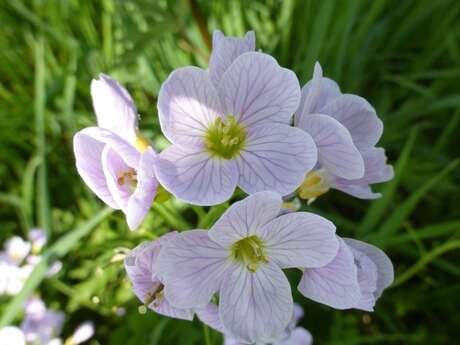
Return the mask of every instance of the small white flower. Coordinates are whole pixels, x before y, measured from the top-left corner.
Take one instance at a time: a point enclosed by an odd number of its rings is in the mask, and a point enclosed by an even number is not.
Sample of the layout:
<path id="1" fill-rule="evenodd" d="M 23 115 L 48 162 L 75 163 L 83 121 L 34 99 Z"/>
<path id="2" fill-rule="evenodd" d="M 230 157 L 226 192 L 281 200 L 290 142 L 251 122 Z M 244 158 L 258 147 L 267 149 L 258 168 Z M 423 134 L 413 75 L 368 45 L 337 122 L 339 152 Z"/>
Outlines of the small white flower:
<path id="1" fill-rule="evenodd" d="M 24 241 L 20 236 L 14 236 L 5 242 L 5 249 L 8 259 L 13 263 L 19 265 L 29 253 L 31 249 L 31 243 Z"/>
<path id="2" fill-rule="evenodd" d="M 8 327 L 1 328 L 0 331 L 0 345 L 25 345 L 26 343 L 24 334 L 18 327 L 10 326 L 6 326 Z"/>
<path id="3" fill-rule="evenodd" d="M 76 329 L 74 333 L 71 337 L 71 342 L 69 343 L 76 344 L 74 345 L 80 344 L 88 340 L 93 336 L 95 332 L 94 325 L 92 322 L 88 321 L 82 324 Z"/>

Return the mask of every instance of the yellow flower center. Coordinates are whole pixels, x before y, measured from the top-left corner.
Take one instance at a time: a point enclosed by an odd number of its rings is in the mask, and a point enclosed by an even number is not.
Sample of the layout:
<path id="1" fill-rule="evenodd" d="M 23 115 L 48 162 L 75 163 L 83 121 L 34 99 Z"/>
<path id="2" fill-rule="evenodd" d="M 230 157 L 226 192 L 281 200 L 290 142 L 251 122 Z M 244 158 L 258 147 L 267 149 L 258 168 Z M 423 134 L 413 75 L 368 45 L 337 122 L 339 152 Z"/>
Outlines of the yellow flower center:
<path id="1" fill-rule="evenodd" d="M 217 118 L 213 124 L 207 129 L 205 136 L 205 145 L 207 150 L 211 155 L 226 159 L 231 159 L 240 153 L 246 142 L 246 131 L 244 127 L 239 124 L 234 116 L 228 115 L 225 119 Z"/>
<path id="2" fill-rule="evenodd" d="M 319 169 L 308 173 L 305 178 L 298 190 L 298 193 L 301 198 L 308 200 L 309 204 L 313 202 L 316 198 L 326 193 L 330 188 L 330 182 L 326 173 L 323 169 Z"/>
<path id="3" fill-rule="evenodd" d="M 150 146 L 151 146 L 149 141 L 138 131 L 137 130 L 136 137 L 135 146 L 138 151 L 142 153 Z"/>
<path id="4" fill-rule="evenodd" d="M 268 259 L 266 254 L 265 245 L 263 241 L 257 236 L 253 235 L 242 239 L 232 245 L 230 251 L 230 256 L 232 260 L 239 262 L 244 264 L 249 271 L 256 272 L 260 264 L 268 263 Z"/>

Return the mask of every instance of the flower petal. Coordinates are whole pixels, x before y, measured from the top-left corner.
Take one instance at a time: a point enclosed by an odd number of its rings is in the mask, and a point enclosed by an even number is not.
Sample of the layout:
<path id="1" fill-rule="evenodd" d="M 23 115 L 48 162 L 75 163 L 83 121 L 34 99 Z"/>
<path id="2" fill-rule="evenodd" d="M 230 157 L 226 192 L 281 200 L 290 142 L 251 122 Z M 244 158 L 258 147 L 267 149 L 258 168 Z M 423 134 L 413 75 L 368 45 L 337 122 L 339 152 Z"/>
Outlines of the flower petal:
<path id="1" fill-rule="evenodd" d="M 256 234 L 262 229 L 262 227 L 276 217 L 280 211 L 282 203 L 281 195 L 271 192 L 260 192 L 249 196 L 244 199 L 233 204 L 221 217 L 214 225 L 209 232 L 210 238 L 221 245 L 225 247 L 231 246 L 235 242 L 242 238 Z"/>
<path id="2" fill-rule="evenodd" d="M 320 303 L 339 309 L 347 309 L 355 307 L 361 297 L 360 287 L 358 283 L 358 273 L 353 254 L 344 241 L 340 239 L 340 247 L 336 257 L 330 263 L 323 267 L 310 269 L 306 268 L 298 287 L 299 291 L 306 297 Z"/>
<path id="3" fill-rule="evenodd" d="M 170 141 L 176 144 L 193 145 L 202 145 L 206 130 L 214 121 L 218 117 L 223 115 L 222 109 L 217 91 L 211 81 L 206 71 L 196 67 L 186 67 L 177 69 L 173 72 L 163 84 L 160 90 L 158 98 L 158 107 L 160 123 L 163 133 Z"/>
<path id="4" fill-rule="evenodd" d="M 125 88 L 115 80 L 104 74 L 100 74 L 99 79 L 93 79 L 91 85 L 91 94 L 93 102 L 93 106 L 96 114 L 98 126 L 112 131 L 131 143 L 135 143 L 136 136 L 136 132 L 138 125 L 138 115 L 136 107 L 131 97 Z"/>
<path id="5" fill-rule="evenodd" d="M 133 290 L 136 295 L 143 303 L 147 303 L 147 298 L 151 298 L 151 294 L 157 289 L 161 288 L 162 283 L 155 271 L 154 266 L 162 247 L 170 236 L 174 236 L 173 233 L 169 233 L 154 241 L 147 241 L 142 243 L 132 250 L 130 252 L 125 259 L 125 268 L 128 276 L 133 286 Z M 156 299 L 149 304 L 149 308 L 162 315 L 182 319 L 193 320 L 193 311 L 190 309 L 182 309 L 174 308 L 166 299 L 160 300 Z"/>
<path id="6" fill-rule="evenodd" d="M 309 345 L 313 344 L 313 338 L 310 332 L 309 332 L 305 329 L 302 327 L 296 327 L 292 332 L 288 338 L 280 342 L 275 343 L 274 345 Z"/>
<path id="7" fill-rule="evenodd" d="M 130 183 L 122 184 L 118 182 L 119 177 L 133 169 L 128 165 L 127 165 L 117 152 L 107 145 L 104 149 L 102 155 L 102 164 L 108 187 L 118 206 L 125 212 L 128 200 L 132 193 L 131 187 Z"/>
<path id="8" fill-rule="evenodd" d="M 165 298 L 174 306 L 180 308 L 185 308 L 204 307 L 209 303 L 213 294 L 218 291 L 220 287 L 227 268 L 227 258 L 228 254 L 226 250 L 211 240 L 208 235 L 208 231 L 202 230 L 192 230 L 175 235 L 162 249 L 158 258 L 156 267 L 165 284 Z"/>
<path id="9" fill-rule="evenodd" d="M 304 130 L 312 136 L 318 150 L 318 161 L 322 167 L 332 174 L 347 179 L 357 179 L 363 177 L 364 173 L 364 162 L 361 154 L 354 144 L 351 136 L 349 132 L 341 123 L 329 116 L 321 114 L 311 114 L 301 118 L 299 122 L 298 127 Z"/>
<path id="10" fill-rule="evenodd" d="M 156 161 L 156 174 L 159 181 L 166 189 L 177 197 L 187 202 L 198 205 L 212 205 L 221 203 L 229 199 L 232 195 L 236 186 L 238 176 L 238 172 L 234 162 L 211 157 L 207 153 L 202 150 L 191 147 L 182 147 L 174 145 L 161 152 Z"/>
<path id="11" fill-rule="evenodd" d="M 212 303 L 209 303 L 208 305 L 202 308 L 196 308 L 195 311 L 197 315 L 200 320 L 201 321 L 208 326 L 222 333 L 226 333 L 219 316 L 219 310 L 217 305 Z"/>
<path id="12" fill-rule="evenodd" d="M 213 32 L 212 52 L 209 63 L 208 72 L 212 81 L 217 86 L 225 72 L 237 57 L 244 53 L 254 51 L 255 49 L 255 35 L 254 31 L 248 31 L 244 38 L 225 36 L 221 31 L 217 30 Z"/>
<path id="13" fill-rule="evenodd" d="M 339 246 L 335 233 L 335 228 L 334 224 L 322 217 L 309 212 L 297 212 L 283 215 L 273 220 L 262 228 L 259 234 L 267 248 L 267 255 L 271 261 L 275 263 L 282 268 L 305 267 L 320 267 L 329 263 L 337 254 Z"/>
<path id="14" fill-rule="evenodd" d="M 342 94 L 338 85 L 334 80 L 324 77 L 320 64 L 316 61 L 314 68 L 314 74 L 311 80 L 306 83 L 301 91 L 301 99 L 298 110 L 296 111 L 295 118 L 295 122 L 297 125 L 301 118 L 310 114 L 319 112 L 322 107 L 335 98 Z"/>
<path id="15" fill-rule="evenodd" d="M 126 213 L 127 222 L 130 229 L 133 230 L 137 228 L 142 222 L 149 210 L 155 197 L 158 184 L 158 182 L 155 176 L 155 153 L 150 146 L 143 154 L 141 158 L 139 169 L 137 173 L 137 186 L 128 201 Z"/>
<path id="16" fill-rule="evenodd" d="M 362 97 L 350 94 L 343 94 L 328 103 L 317 112 L 329 115 L 337 120 L 348 129 L 353 139 L 354 143 L 359 150 L 364 150 L 375 145 L 381 137 L 383 130 L 383 123 L 378 117 L 373 107 Z"/>
<path id="17" fill-rule="evenodd" d="M 271 262 L 259 267 L 256 272 L 249 271 L 242 265 L 237 264 L 233 265 L 226 275 L 220 291 L 220 298 L 219 313 L 224 326 L 231 334 L 233 338 L 249 343 L 262 342 L 272 342 L 280 337 L 287 326 L 293 314 L 293 301 L 289 282 L 284 274 L 276 264 Z"/>
<path id="18" fill-rule="evenodd" d="M 378 275 L 377 282 L 377 289 L 375 293 L 375 297 L 378 298 L 380 297 L 384 289 L 390 286 L 394 279 L 394 272 L 393 265 L 391 261 L 385 253 L 380 249 L 370 244 L 361 241 L 348 238 L 344 238 L 344 240 L 348 246 L 355 250 L 361 252 L 371 259 L 376 266 Z"/>
<path id="19" fill-rule="evenodd" d="M 95 139 L 90 136 L 86 135 L 80 131 L 74 135 L 73 142 L 77 171 L 89 188 L 105 203 L 112 208 L 116 209 L 120 208 L 111 193 L 106 180 L 102 166 L 102 153 L 106 145 L 102 142 Z"/>
<path id="20" fill-rule="evenodd" d="M 300 99 L 300 87 L 297 78 L 293 72 L 279 66 L 276 60 L 269 55 L 257 52 L 249 52 L 239 56 L 226 71 L 219 84 L 219 93 L 223 102 L 226 115 L 230 114 L 239 118 L 239 122 L 247 126 L 266 123 L 278 123 L 289 124 L 292 116 L 298 106 Z"/>
<path id="21" fill-rule="evenodd" d="M 284 125 L 273 124 L 254 127 L 248 132 L 247 143 L 240 155 L 236 159 L 240 176 L 238 184 L 246 193 L 251 194 L 259 191 L 268 190 L 276 192 L 282 195 L 286 195 L 294 191 L 302 182 L 306 173 L 315 166 L 317 159 L 317 149 L 310 135 L 300 129 Z"/>
<path id="22" fill-rule="evenodd" d="M 79 132 L 83 134 L 91 137 L 97 140 L 106 144 L 116 151 L 125 162 L 131 167 L 137 170 L 140 161 L 141 153 L 133 146 L 127 141 L 115 133 L 111 131 L 98 127 L 87 127 Z"/>

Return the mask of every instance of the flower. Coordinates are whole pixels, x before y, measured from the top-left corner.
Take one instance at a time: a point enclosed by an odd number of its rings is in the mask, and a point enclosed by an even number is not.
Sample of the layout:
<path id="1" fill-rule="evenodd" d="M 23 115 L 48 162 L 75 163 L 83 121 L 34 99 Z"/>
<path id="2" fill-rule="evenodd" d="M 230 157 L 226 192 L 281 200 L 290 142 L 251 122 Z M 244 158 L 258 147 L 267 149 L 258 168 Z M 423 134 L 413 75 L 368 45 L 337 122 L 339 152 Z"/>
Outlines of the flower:
<path id="1" fill-rule="evenodd" d="M 227 38 L 215 31 L 213 41 L 214 46 L 208 72 L 196 67 L 180 68 L 171 73 L 160 89 L 158 104 L 159 117 L 162 130 L 167 139 L 173 143 L 158 156 L 156 168 L 157 178 L 164 187 L 178 198 L 197 205 L 211 205 L 223 202 L 230 198 L 237 185 L 248 194 L 266 190 L 274 191 L 284 195 L 293 192 L 301 183 L 305 175 L 316 164 L 317 154 L 312 138 L 306 132 L 290 126 L 290 121 L 300 101 L 300 89 L 297 78 L 293 72 L 279 66 L 275 59 L 268 55 L 251 51 L 254 47 L 253 34 L 248 33 L 245 39 Z"/>
<path id="2" fill-rule="evenodd" d="M 95 331 L 94 325 L 91 321 L 87 321 L 78 326 L 77 328 L 74 332 L 72 336 L 67 340 L 65 344 L 68 344 L 77 345 L 87 341 L 88 340 L 94 335 Z"/>
<path id="3" fill-rule="evenodd" d="M 194 314 L 191 309 L 181 309 L 172 307 L 164 295 L 164 287 L 162 279 L 159 276 L 154 267 L 163 244 L 176 234 L 170 233 L 154 241 L 143 242 L 131 251 L 125 259 L 125 268 L 129 278 L 132 283 L 134 293 L 142 302 L 147 307 L 162 315 L 181 319 L 192 320 Z"/>
<path id="4" fill-rule="evenodd" d="M 306 212 L 289 213 L 278 217 L 282 203 L 281 196 L 272 192 L 258 192 L 232 205 L 213 226 L 210 230 L 193 230 L 180 233 L 170 239 L 163 247 L 157 260 L 157 269 L 163 279 L 165 298 L 174 306 L 181 308 L 203 308 L 209 303 L 215 293 L 219 292 L 219 318 L 228 335 L 240 341 L 250 343 L 275 341 L 283 334 L 293 314 L 293 303 L 290 285 L 282 269 L 296 267 L 305 267 L 314 268 L 324 266 L 336 256 L 338 248 L 334 225 L 322 217 Z"/>
<path id="5" fill-rule="evenodd" d="M 155 195 L 158 183 L 154 174 L 154 159 L 156 154 L 153 149 L 137 130 L 137 111 L 133 101 L 127 91 L 116 81 L 105 75 L 101 75 L 99 80 L 93 80 L 91 87 L 93 102 L 99 127 L 89 127 L 78 132 L 74 137 L 74 151 L 76 159 L 77 170 L 84 181 L 101 200 L 114 209 L 121 209 L 125 214 L 129 228 L 133 230 L 139 226 L 150 208 Z"/>
<path id="6" fill-rule="evenodd" d="M 302 318 L 304 313 L 302 307 L 295 303 L 292 317 L 281 338 L 272 344 L 275 345 L 311 345 L 313 341 L 311 334 L 305 329 L 302 327 L 296 327 L 298 322 Z M 225 333 L 225 330 L 219 319 L 219 314 L 217 305 L 213 304 L 209 304 L 208 307 L 197 310 L 197 315 L 201 321 L 210 327 L 220 332 Z M 241 342 L 224 334 L 224 345 L 243 345 Z M 264 345 L 266 344 L 258 343 L 258 345 Z"/>
<path id="7" fill-rule="evenodd" d="M 24 241 L 21 237 L 17 236 L 13 236 L 5 242 L 4 246 L 7 257 L 12 264 L 19 265 L 25 258 L 30 252 L 31 248 L 31 243 Z"/>
<path id="8" fill-rule="evenodd" d="M 393 176 L 392 166 L 386 164 L 386 158 L 384 149 L 375 147 L 383 132 L 383 126 L 374 109 L 364 98 L 350 94 L 342 94 L 336 82 L 323 76 L 321 66 L 316 62 L 313 78 L 302 89 L 301 101 L 295 117 L 296 126 L 304 130 L 312 136 L 318 149 L 318 163 L 313 171 L 309 172 L 299 190 L 300 197 L 312 201 L 332 188 L 337 189 L 359 198 L 366 199 L 372 199 L 380 197 L 379 193 L 373 193 L 369 185 L 389 181 Z"/>
<path id="9" fill-rule="evenodd" d="M 352 239 L 339 239 L 340 248 L 335 258 L 326 266 L 319 268 L 306 268 L 298 287 L 299 291 L 306 297 L 338 309 L 346 309 L 353 308 L 372 311 L 377 299 L 381 296 L 384 289 L 392 284 L 394 277 L 393 265 L 383 251 L 367 243 Z"/>
<path id="10" fill-rule="evenodd" d="M 23 332 L 18 327 L 12 326 L 8 326 L 6 327 L 0 328 L 0 345 L 26 345 L 26 340 Z"/>
<path id="11" fill-rule="evenodd" d="M 43 248 L 47 242 L 48 239 L 45 231 L 41 229 L 37 228 L 34 228 L 29 231 L 28 237 L 31 242 L 32 246 L 32 252 L 36 254 L 40 252 Z"/>
<path id="12" fill-rule="evenodd" d="M 46 344 L 59 335 L 61 332 L 65 318 L 63 312 L 47 309 L 42 301 L 36 298 L 33 298 L 26 303 L 25 310 L 25 317 L 21 324 L 21 329 L 24 333 L 27 341 L 31 343 Z"/>

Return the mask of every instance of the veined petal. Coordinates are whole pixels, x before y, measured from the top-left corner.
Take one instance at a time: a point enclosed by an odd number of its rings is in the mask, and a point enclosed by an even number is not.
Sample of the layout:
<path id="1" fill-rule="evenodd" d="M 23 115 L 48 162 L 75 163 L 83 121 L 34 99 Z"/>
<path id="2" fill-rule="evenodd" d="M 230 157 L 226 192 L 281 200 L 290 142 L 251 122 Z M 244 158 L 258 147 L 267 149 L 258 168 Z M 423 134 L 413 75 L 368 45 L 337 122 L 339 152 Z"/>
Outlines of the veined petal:
<path id="1" fill-rule="evenodd" d="M 384 149 L 373 147 L 362 152 L 365 168 L 365 173 L 362 178 L 354 180 L 348 180 L 340 178 L 333 179 L 332 187 L 359 198 L 366 199 L 373 199 L 381 197 L 381 194 L 372 192 L 370 184 L 385 182 L 392 179 L 394 175 L 393 167 L 387 163 L 387 159 Z"/>
<path id="2" fill-rule="evenodd" d="M 339 245 L 335 235 L 335 228 L 334 224 L 322 217 L 308 212 L 297 212 L 283 215 L 273 220 L 262 228 L 259 235 L 266 245 L 268 258 L 282 268 L 305 267 L 320 267 L 326 265 L 336 256 Z"/>
<path id="3" fill-rule="evenodd" d="M 312 79 L 305 84 L 301 91 L 301 99 L 298 110 L 296 111 L 295 118 L 295 124 L 297 125 L 302 117 L 307 116 L 313 113 L 318 113 L 322 107 L 335 98 L 342 94 L 338 85 L 334 80 L 324 77 L 322 71 L 320 64 L 316 61 Z"/>
<path id="4" fill-rule="evenodd" d="M 155 176 L 155 160 L 156 154 L 150 146 L 142 155 L 138 171 L 137 172 L 137 185 L 135 190 L 130 197 L 127 204 L 126 214 L 128 226 L 131 230 L 135 230 L 142 222 L 149 210 L 155 197 L 158 184 L 158 182 Z"/>
<path id="5" fill-rule="evenodd" d="M 171 73 L 167 80 L 163 84 L 158 95 L 158 107 L 160 123 L 163 133 L 170 141 L 176 144 L 202 146 L 206 130 L 214 121 L 218 117 L 224 115 L 222 109 L 217 91 L 211 81 L 206 71 L 196 67 L 186 67 L 178 69 Z"/>
<path id="6" fill-rule="evenodd" d="M 238 172 L 234 161 L 221 159 L 216 157 L 212 157 L 202 149 L 172 145 L 163 151 L 157 158 L 155 166 L 157 178 L 166 189 L 177 197 L 190 203 L 200 205 L 212 205 L 221 203 L 229 199 L 232 195 L 237 184 Z"/>
<path id="7" fill-rule="evenodd" d="M 207 306 L 200 308 L 195 309 L 196 314 L 201 321 L 208 326 L 220 332 L 225 334 L 226 332 L 220 319 L 219 314 L 219 310 L 217 305 L 210 302 Z"/>
<path id="8" fill-rule="evenodd" d="M 317 302 L 325 304 L 337 309 L 347 309 L 355 307 L 361 297 L 361 291 L 358 282 L 358 273 L 353 254 L 344 241 L 340 239 L 340 247 L 336 257 L 330 263 L 323 267 L 310 269 L 306 268 L 298 287 L 299 290 L 304 296 Z"/>
<path id="9" fill-rule="evenodd" d="M 193 320 L 193 311 L 190 309 L 182 309 L 174 308 L 165 298 L 161 297 L 157 298 L 154 294 L 161 292 L 162 286 L 162 282 L 159 278 L 154 268 L 157 259 L 161 249 L 168 239 L 172 238 L 175 233 L 169 233 L 156 240 L 143 242 L 132 250 L 130 252 L 125 259 L 125 268 L 128 276 L 133 286 L 133 290 L 136 295 L 143 303 L 147 303 L 151 300 L 148 307 L 158 313 L 166 316 L 189 320 Z"/>
<path id="10" fill-rule="evenodd" d="M 243 125 L 248 126 L 267 123 L 278 123 L 289 124 L 292 116 L 298 106 L 300 99 L 300 87 L 297 78 L 293 72 L 279 66 L 276 60 L 269 55 L 257 52 L 248 52 L 238 57 L 226 71 L 219 84 L 219 93 L 223 102 L 225 113 L 236 116 Z"/>
<path id="11" fill-rule="evenodd" d="M 99 79 L 93 79 L 91 85 L 91 94 L 93 102 L 93 106 L 96 114 L 98 126 L 112 131 L 122 137 L 126 140 L 133 144 L 136 138 L 136 132 L 138 125 L 138 116 L 136 107 L 131 97 L 125 88 L 115 80 L 104 74 L 100 74 Z"/>
<path id="12" fill-rule="evenodd" d="M 267 264 L 261 265 L 256 272 L 251 272 L 242 265 L 236 264 L 227 272 L 220 291 L 219 314 L 224 326 L 230 333 L 232 337 L 247 343 L 264 342 L 272 342 L 279 338 L 287 326 L 293 314 L 293 301 L 289 283 L 283 272 L 275 263 L 270 262 Z"/>
<path id="13" fill-rule="evenodd" d="M 271 192 L 260 192 L 249 196 L 244 199 L 233 204 L 221 217 L 214 225 L 209 232 L 210 238 L 221 245 L 225 247 L 231 246 L 235 242 L 242 238 L 257 234 L 259 233 L 263 226 L 276 217 L 280 211 L 282 203 L 281 195 Z"/>
<path id="14" fill-rule="evenodd" d="M 380 249 L 370 244 L 361 241 L 348 238 L 344 238 L 344 240 L 349 247 L 364 254 L 369 258 L 370 258 L 377 268 L 378 277 L 377 280 L 377 289 L 375 293 L 375 297 L 378 298 L 380 297 L 384 289 L 390 286 L 394 279 L 394 272 L 393 265 L 391 261 L 385 253 Z"/>
<path id="15" fill-rule="evenodd" d="M 209 63 L 208 72 L 212 81 L 217 86 L 225 72 L 237 57 L 244 53 L 254 51 L 255 49 L 255 35 L 254 31 L 248 31 L 244 38 L 225 36 L 220 30 L 216 30 L 213 32 L 212 45 L 212 51 Z"/>
<path id="16" fill-rule="evenodd" d="M 109 130 L 104 129 L 99 127 L 87 127 L 79 132 L 83 134 L 91 137 L 97 140 L 106 144 L 116 151 L 126 164 L 133 168 L 137 170 L 139 165 L 141 154 L 138 150 L 127 141 L 115 133 Z"/>
<path id="17" fill-rule="evenodd" d="M 227 270 L 227 264 L 228 252 L 209 238 L 208 231 L 202 230 L 193 230 L 181 233 L 171 238 L 163 248 L 159 255 L 156 267 L 165 284 L 165 298 L 174 306 L 180 308 L 187 308 L 204 307 L 209 303 L 214 293 L 218 291 L 220 287 Z"/>
<path id="18" fill-rule="evenodd" d="M 317 112 L 329 115 L 337 120 L 348 129 L 353 139 L 354 143 L 359 150 L 364 150 L 375 145 L 381 137 L 383 130 L 383 123 L 378 117 L 373 107 L 362 97 L 350 94 L 343 94 L 328 103 Z"/>
<path id="19" fill-rule="evenodd" d="M 333 175 L 348 179 L 357 179 L 363 177 L 364 173 L 364 162 L 361 154 L 354 144 L 351 136 L 349 132 L 341 123 L 329 116 L 321 114 L 311 114 L 301 118 L 297 126 L 312 136 L 318 150 L 318 161 L 320 165 Z"/>
<path id="20" fill-rule="evenodd" d="M 288 338 L 282 341 L 274 343 L 274 345 L 309 345 L 313 344 L 313 338 L 310 332 L 309 332 L 305 329 L 302 327 L 295 327 Z"/>
<path id="21" fill-rule="evenodd" d="M 133 169 L 128 165 L 127 165 L 117 152 L 110 147 L 107 144 L 103 151 L 102 156 L 102 164 L 108 187 L 118 206 L 125 212 L 128 200 L 132 193 L 132 188 L 130 184 L 131 183 L 123 184 L 118 183 L 119 177 Z"/>
<path id="22" fill-rule="evenodd" d="M 107 183 L 102 166 L 102 153 L 106 145 L 106 144 L 93 138 L 93 137 L 86 135 L 80 131 L 74 135 L 73 141 L 74 151 L 76 161 L 77 171 L 89 188 L 103 201 L 112 208 L 117 209 L 120 208 L 112 195 Z"/>
<path id="23" fill-rule="evenodd" d="M 317 160 L 317 149 L 310 135 L 300 129 L 284 125 L 276 124 L 257 126 L 248 130 L 247 144 L 240 154 L 236 159 L 238 165 L 239 175 L 238 185 L 248 194 L 266 190 L 277 192 L 282 195 L 286 195 L 294 191 L 302 182 L 306 173 L 312 169 L 315 165 Z"/>

